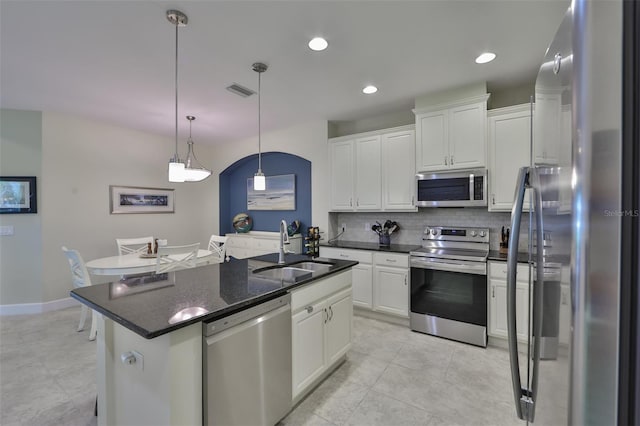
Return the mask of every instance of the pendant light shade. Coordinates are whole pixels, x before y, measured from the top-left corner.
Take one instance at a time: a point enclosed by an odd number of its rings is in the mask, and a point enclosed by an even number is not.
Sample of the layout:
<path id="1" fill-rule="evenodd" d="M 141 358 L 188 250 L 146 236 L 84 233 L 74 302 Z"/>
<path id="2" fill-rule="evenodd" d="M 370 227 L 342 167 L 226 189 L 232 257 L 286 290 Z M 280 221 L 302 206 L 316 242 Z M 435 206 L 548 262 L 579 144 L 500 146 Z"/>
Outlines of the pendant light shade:
<path id="1" fill-rule="evenodd" d="M 266 178 L 261 168 L 261 74 L 266 71 L 268 67 L 266 64 L 257 62 L 252 65 L 253 70 L 258 73 L 258 146 L 259 150 L 258 155 L 259 155 L 258 160 L 259 160 L 258 169 L 254 176 L 254 191 L 262 191 L 266 190 Z"/>
<path id="2" fill-rule="evenodd" d="M 191 128 L 192 122 L 197 118 L 194 116 L 186 116 L 187 120 L 189 120 L 189 138 L 187 142 L 188 146 L 188 152 L 184 166 L 184 181 L 191 182 L 204 180 L 211 175 L 211 171 L 203 167 L 196 158 L 193 146 L 194 144 L 191 134 Z"/>
<path id="3" fill-rule="evenodd" d="M 177 10 L 168 10 L 166 13 L 167 20 L 175 26 L 175 151 L 174 156 L 169 160 L 168 175 L 169 182 L 192 182 L 201 181 L 211 175 L 211 171 L 203 167 L 197 160 L 193 147 L 193 141 L 191 135 L 191 122 L 196 118 L 193 116 L 186 116 L 190 123 L 187 158 L 183 163 L 178 154 L 178 29 L 187 25 L 188 21 L 188 17 L 183 13 Z"/>
<path id="4" fill-rule="evenodd" d="M 187 16 L 182 12 L 175 10 L 168 10 L 166 13 L 167 20 L 175 26 L 175 151 L 174 156 L 169 160 L 168 175 L 168 180 L 171 182 L 185 182 L 185 165 L 180 159 L 178 153 L 178 28 L 181 26 L 186 26 L 188 22 Z"/>

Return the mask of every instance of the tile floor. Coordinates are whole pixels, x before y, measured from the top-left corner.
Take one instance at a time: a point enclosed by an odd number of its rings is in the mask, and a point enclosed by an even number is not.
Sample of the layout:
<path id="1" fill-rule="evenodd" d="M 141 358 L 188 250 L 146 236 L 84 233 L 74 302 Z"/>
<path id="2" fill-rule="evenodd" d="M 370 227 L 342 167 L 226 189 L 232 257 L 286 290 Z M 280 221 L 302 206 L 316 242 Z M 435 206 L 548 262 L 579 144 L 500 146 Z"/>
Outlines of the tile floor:
<path id="1" fill-rule="evenodd" d="M 353 347 L 346 361 L 326 380 L 321 384 L 282 421 L 283 425 L 524 425 L 515 416 L 512 399 L 508 355 L 505 350 L 491 347 L 484 349 L 412 332 L 405 327 L 355 315 Z M 39 315 L 0 317 L 0 425 L 96 425 L 96 419 L 93 415 L 96 390 L 95 379 L 95 342 L 88 341 L 89 323 L 81 334 L 75 331 L 79 317 L 79 307 Z"/>

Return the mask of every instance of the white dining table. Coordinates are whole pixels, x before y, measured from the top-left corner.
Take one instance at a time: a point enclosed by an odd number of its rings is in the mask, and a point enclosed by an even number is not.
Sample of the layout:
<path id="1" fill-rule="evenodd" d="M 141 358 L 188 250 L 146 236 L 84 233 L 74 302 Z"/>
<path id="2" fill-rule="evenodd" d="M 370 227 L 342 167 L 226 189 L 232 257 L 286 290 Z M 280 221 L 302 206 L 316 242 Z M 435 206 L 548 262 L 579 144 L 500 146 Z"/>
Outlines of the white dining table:
<path id="1" fill-rule="evenodd" d="M 92 260 L 86 263 L 86 267 L 89 273 L 93 275 L 111 275 L 115 276 L 154 272 L 156 269 L 157 258 L 153 257 L 143 257 L 138 253 L 129 254 L 102 258 Z M 199 249 L 195 265 L 200 266 L 212 263 L 221 263 L 212 251 Z"/>

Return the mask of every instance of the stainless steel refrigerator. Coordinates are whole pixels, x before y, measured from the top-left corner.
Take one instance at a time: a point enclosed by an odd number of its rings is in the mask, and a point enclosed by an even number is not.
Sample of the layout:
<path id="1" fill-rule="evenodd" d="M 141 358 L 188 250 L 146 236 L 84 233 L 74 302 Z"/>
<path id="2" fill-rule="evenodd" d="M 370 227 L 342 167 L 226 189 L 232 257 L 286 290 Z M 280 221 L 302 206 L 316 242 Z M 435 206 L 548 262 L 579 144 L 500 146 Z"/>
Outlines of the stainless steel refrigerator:
<path id="1" fill-rule="evenodd" d="M 639 2 L 631 0 L 573 0 L 547 52 L 537 77 L 532 105 L 531 165 L 520 169 L 512 212 L 508 262 L 507 306 L 510 356 L 515 408 L 519 418 L 534 424 L 616 425 L 638 423 L 638 273 L 638 129 L 640 119 L 638 75 Z M 519 244 L 527 247 L 530 274 L 529 339 L 526 345 L 518 344 L 516 337 L 516 276 Z"/>

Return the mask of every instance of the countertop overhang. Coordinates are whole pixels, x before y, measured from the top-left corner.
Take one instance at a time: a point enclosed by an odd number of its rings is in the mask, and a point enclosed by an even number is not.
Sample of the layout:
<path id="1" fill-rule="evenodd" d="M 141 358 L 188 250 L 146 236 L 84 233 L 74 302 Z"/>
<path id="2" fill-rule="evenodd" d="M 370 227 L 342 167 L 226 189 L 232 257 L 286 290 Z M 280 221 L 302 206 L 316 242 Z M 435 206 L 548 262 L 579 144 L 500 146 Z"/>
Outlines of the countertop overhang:
<path id="1" fill-rule="evenodd" d="M 130 330 L 147 339 L 151 339 L 198 322 L 216 320 L 282 295 L 293 289 L 348 269 L 358 263 L 354 261 L 315 258 L 320 262 L 329 260 L 332 264 L 328 271 L 315 273 L 309 278 L 294 282 L 258 279 L 253 274 L 253 270 L 277 265 L 277 254 L 270 254 L 247 259 L 233 259 L 229 262 L 214 264 L 162 274 L 145 274 L 126 276 L 118 281 L 74 289 L 70 294 L 72 297 Z M 169 319 L 186 310 L 200 308 L 206 313 L 169 323 Z M 286 265 L 313 260 L 307 256 L 297 255 L 286 255 Z"/>

